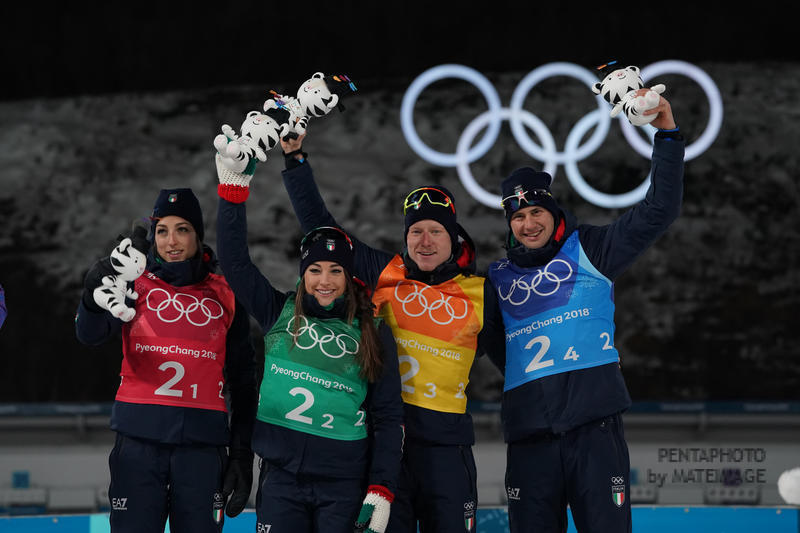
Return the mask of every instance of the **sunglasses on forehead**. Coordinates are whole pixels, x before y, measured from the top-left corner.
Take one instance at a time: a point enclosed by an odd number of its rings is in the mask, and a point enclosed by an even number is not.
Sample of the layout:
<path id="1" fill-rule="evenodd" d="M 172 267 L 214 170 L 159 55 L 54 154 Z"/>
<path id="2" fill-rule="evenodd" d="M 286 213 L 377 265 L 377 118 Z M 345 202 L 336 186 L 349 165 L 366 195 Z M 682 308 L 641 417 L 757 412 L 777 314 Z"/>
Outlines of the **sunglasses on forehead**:
<path id="1" fill-rule="evenodd" d="M 349 236 L 342 230 L 338 228 L 330 226 L 324 226 L 313 229 L 305 235 L 301 241 L 300 246 L 301 255 L 311 244 L 323 238 L 332 239 L 345 239 L 352 251 L 353 247 L 353 244 Z"/>
<path id="2" fill-rule="evenodd" d="M 501 204 L 503 208 L 506 212 L 512 212 L 516 211 L 525 205 L 535 205 L 536 202 L 548 197 L 553 197 L 546 189 L 534 189 L 527 191 L 517 191 L 514 195 L 508 196 L 502 199 Z"/>
<path id="3" fill-rule="evenodd" d="M 449 207 L 455 215 L 455 207 L 451 198 L 445 193 L 438 189 L 430 187 L 424 187 L 412 191 L 405 199 L 403 207 L 403 214 L 405 215 L 409 209 L 420 209 L 422 204 L 426 199 L 428 203 L 434 206 L 445 207 Z"/>

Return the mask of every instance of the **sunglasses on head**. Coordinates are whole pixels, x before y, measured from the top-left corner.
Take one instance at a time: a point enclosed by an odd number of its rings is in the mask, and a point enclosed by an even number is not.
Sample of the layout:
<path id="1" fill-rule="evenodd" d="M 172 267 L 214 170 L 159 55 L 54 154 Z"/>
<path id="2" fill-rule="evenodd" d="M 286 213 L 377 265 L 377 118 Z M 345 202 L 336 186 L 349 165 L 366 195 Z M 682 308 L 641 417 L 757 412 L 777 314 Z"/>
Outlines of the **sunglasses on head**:
<path id="1" fill-rule="evenodd" d="M 404 216 L 409 209 L 420 209 L 422 204 L 426 199 L 428 203 L 434 206 L 445 207 L 449 207 L 455 215 L 455 207 L 451 198 L 445 193 L 438 189 L 430 187 L 425 187 L 413 190 L 405 199 L 403 209 Z"/>
<path id="2" fill-rule="evenodd" d="M 553 197 L 546 189 L 533 189 L 535 190 L 523 191 L 517 191 L 514 195 L 508 196 L 502 199 L 501 204 L 504 210 L 510 213 L 516 211 L 525 205 L 535 205 L 537 201 L 539 201 L 547 197 Z"/>

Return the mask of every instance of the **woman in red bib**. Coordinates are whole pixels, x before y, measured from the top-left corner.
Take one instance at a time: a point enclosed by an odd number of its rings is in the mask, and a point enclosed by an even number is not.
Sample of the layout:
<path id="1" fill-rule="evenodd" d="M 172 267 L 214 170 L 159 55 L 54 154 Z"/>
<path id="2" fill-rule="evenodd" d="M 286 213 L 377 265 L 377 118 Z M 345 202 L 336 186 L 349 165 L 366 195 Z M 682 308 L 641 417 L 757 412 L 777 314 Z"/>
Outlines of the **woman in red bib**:
<path id="1" fill-rule="evenodd" d="M 109 459 L 111 482 L 109 490 L 111 528 L 114 533 L 163 531 L 168 518 L 172 533 L 193 532 L 220 533 L 223 525 L 223 510 L 234 517 L 246 506 L 252 484 L 253 456 L 250 446 L 256 403 L 255 364 L 246 312 L 236 301 L 227 281 L 215 272 L 216 260 L 212 250 L 203 243 L 203 219 L 199 203 L 190 189 L 162 189 L 154 205 L 149 239 L 136 232 L 117 246 L 109 258 L 101 259 L 89 270 L 76 320 L 76 334 L 81 343 L 98 345 L 121 332 L 123 355 L 120 384 L 112 411 L 111 426 L 118 435 Z M 128 272 L 140 259 L 144 263 L 127 278 Z M 115 279 L 123 288 L 123 293 L 114 293 Z"/>

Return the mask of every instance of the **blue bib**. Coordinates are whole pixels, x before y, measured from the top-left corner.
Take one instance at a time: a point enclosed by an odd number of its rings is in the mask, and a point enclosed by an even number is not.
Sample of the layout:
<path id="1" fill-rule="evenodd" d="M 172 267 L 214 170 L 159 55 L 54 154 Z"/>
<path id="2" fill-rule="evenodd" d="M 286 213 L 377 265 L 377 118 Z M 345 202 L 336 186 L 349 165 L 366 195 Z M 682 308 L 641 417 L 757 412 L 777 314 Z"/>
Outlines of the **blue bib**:
<path id="1" fill-rule="evenodd" d="M 489 278 L 498 295 L 504 321 L 506 340 L 506 360 L 504 392 L 531 381 L 546 376 L 620 361 L 614 345 L 614 319 L 613 283 L 596 269 L 589 261 L 580 243 L 577 232 L 573 232 L 555 257 L 546 265 L 529 268 L 520 267 L 505 259 L 493 263 L 489 270 Z"/>

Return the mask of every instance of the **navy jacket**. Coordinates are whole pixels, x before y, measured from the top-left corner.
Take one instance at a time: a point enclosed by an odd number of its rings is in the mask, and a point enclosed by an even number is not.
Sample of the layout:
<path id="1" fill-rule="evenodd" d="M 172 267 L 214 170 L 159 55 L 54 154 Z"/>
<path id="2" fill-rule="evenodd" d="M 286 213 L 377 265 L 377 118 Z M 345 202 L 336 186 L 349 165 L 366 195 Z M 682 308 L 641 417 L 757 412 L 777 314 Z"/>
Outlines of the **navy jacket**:
<path id="1" fill-rule="evenodd" d="M 585 369 L 546 376 L 505 392 L 503 396 L 502 415 L 506 442 L 514 442 L 544 433 L 561 433 L 597 419 L 627 410 L 631 402 L 619 364 L 614 363 Z M 580 242 L 591 263 L 612 282 L 622 273 L 661 235 L 678 216 L 682 202 L 684 141 L 656 136 L 652 160 L 652 181 L 644 199 L 610 224 L 604 226 L 576 225 L 574 217 L 565 212 L 567 227 L 564 240 L 574 231 L 578 232 Z M 525 259 L 525 250 L 510 249 L 508 258 L 518 264 Z M 550 258 L 544 258 L 537 264 L 546 264 Z"/>
<path id="2" fill-rule="evenodd" d="M 368 483 L 385 486 L 391 491 L 395 490 L 399 471 L 403 440 L 402 407 L 396 346 L 388 326 L 382 324 L 378 329 L 382 347 L 383 373 L 377 382 L 369 384 L 365 403 L 369 424 L 369 439 L 345 441 L 321 437 L 256 420 L 252 448 L 269 463 L 294 473 L 340 478 L 367 478 Z M 221 266 L 231 287 L 250 315 L 254 317 L 266 335 L 278 318 L 288 298 L 295 294 L 277 291 L 253 263 L 250 257 L 247 242 L 246 208 L 244 203 L 234 204 L 220 198 L 218 217 L 218 245 Z M 339 317 L 335 305 L 333 310 L 325 310 L 310 295 L 304 305 L 304 312 L 323 318 Z"/>
<path id="3" fill-rule="evenodd" d="M 231 418 L 229 427 L 228 413 L 212 410 L 171 406 L 137 404 L 115 401 L 112 408 L 111 429 L 126 435 L 168 444 L 206 444 L 249 449 L 257 400 L 254 352 L 250 341 L 248 316 L 237 300 L 234 318 L 226 338 L 226 354 L 224 370 L 226 385 L 230 393 Z M 89 345 L 99 345 L 120 333 L 123 322 L 97 307 L 86 290 L 78 308 L 76 319 L 76 335 L 80 342 Z M 213 272 L 216 259 L 208 246 L 192 260 L 176 263 L 167 263 L 156 259 L 152 250 L 148 256 L 147 270 L 173 286 L 185 286 L 202 281 L 209 272 Z"/>
<path id="4" fill-rule="evenodd" d="M 411 442 L 451 445 L 470 445 L 474 443 L 474 432 L 472 420 L 469 412 L 462 414 L 440 412 L 404 403 L 407 440 Z M 304 233 L 322 225 L 340 227 L 332 214 L 328 211 L 316 185 L 310 164 L 308 162 L 283 171 L 283 181 Z M 495 292 L 487 279 L 484 283 L 484 311 L 483 328 L 478 336 L 478 350 L 476 356 L 486 352 L 496 364 L 503 365 L 505 350 L 504 334 L 501 315 Z M 467 233 L 460 228 L 461 252 L 469 256 L 469 264 L 463 268 L 458 266 L 454 260 L 447 262 L 431 272 L 422 272 L 404 255 L 405 262 L 413 279 L 432 285 L 442 283 L 461 273 L 475 274 L 474 246 Z M 355 274 L 370 287 L 375 287 L 381 273 L 396 254 L 370 247 L 351 235 L 355 252 Z"/>

